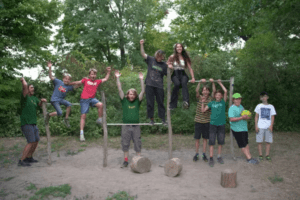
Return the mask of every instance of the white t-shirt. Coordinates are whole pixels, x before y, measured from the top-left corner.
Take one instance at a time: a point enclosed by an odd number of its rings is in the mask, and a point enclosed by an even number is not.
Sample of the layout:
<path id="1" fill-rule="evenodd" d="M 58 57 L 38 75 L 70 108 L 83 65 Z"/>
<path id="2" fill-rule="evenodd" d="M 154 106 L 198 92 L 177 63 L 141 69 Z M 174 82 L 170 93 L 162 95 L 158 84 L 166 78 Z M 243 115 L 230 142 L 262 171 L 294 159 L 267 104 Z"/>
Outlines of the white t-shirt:
<path id="1" fill-rule="evenodd" d="M 274 106 L 270 104 L 266 105 L 262 104 L 258 104 L 255 109 L 255 112 L 259 114 L 258 124 L 258 128 L 261 129 L 266 129 L 270 127 L 271 123 L 271 116 L 276 115 L 276 112 Z"/>

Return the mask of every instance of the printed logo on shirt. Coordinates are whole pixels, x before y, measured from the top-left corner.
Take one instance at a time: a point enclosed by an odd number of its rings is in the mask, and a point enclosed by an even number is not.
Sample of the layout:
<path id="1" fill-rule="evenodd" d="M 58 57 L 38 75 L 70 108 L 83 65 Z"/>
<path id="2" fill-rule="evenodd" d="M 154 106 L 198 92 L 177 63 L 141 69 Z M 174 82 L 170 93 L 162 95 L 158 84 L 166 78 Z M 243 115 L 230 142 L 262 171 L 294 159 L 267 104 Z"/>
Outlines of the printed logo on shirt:
<path id="1" fill-rule="evenodd" d="M 272 115 L 270 115 L 271 109 L 269 108 L 261 108 L 261 119 L 263 119 L 270 120 L 270 116 Z"/>
<path id="2" fill-rule="evenodd" d="M 96 86 L 97 84 L 97 82 L 95 82 L 87 81 L 87 84 L 92 86 Z"/>
<path id="3" fill-rule="evenodd" d="M 65 88 L 61 86 L 58 88 L 59 91 L 65 93 L 66 92 L 66 88 Z"/>
<path id="4" fill-rule="evenodd" d="M 31 99 L 31 103 L 35 105 L 36 106 L 37 106 L 36 102 L 32 100 Z"/>
<path id="5" fill-rule="evenodd" d="M 129 109 L 133 109 L 137 107 L 135 106 L 128 106 Z"/>
<path id="6" fill-rule="evenodd" d="M 153 65 L 152 68 L 158 70 L 158 71 L 162 71 L 162 68 L 161 68 L 157 66 Z"/>
<path id="7" fill-rule="evenodd" d="M 221 107 L 222 107 L 222 104 L 220 103 L 216 104 L 212 104 L 212 107 L 216 108 Z"/>

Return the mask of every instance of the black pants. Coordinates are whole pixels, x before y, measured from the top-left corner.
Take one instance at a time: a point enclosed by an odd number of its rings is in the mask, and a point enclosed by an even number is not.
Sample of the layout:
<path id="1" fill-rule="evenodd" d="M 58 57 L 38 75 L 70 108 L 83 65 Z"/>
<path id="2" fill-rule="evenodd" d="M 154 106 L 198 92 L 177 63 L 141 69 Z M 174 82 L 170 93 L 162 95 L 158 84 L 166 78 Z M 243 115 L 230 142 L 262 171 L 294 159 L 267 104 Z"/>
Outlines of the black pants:
<path id="1" fill-rule="evenodd" d="M 158 116 L 163 120 L 165 120 L 165 114 L 164 97 L 164 90 L 160 88 L 150 86 L 146 85 L 146 90 L 147 108 L 148 118 L 153 118 L 154 116 L 154 99 L 156 96 L 156 101 L 158 105 Z"/>
<path id="2" fill-rule="evenodd" d="M 172 75 L 171 79 L 174 84 L 174 87 L 171 96 L 170 108 L 175 108 L 177 107 L 178 95 L 180 87 L 181 84 L 182 88 L 182 91 L 183 101 L 189 102 L 189 96 L 187 84 L 189 79 L 185 72 L 182 70 L 175 70 Z"/>

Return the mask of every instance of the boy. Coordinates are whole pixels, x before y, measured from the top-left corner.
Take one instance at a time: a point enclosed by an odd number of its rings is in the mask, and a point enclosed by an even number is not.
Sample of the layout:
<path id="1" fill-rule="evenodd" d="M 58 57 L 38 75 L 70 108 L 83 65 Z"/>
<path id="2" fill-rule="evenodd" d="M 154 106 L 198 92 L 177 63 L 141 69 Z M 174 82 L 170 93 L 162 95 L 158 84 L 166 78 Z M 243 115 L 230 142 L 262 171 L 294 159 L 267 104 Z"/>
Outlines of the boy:
<path id="1" fill-rule="evenodd" d="M 146 89 L 147 107 L 148 118 L 150 118 L 150 124 L 154 126 L 154 98 L 156 98 L 156 101 L 158 105 L 158 115 L 161 119 L 164 126 L 167 126 L 165 119 L 164 93 L 163 84 L 163 77 L 167 75 L 167 65 L 166 63 L 162 61 L 165 57 L 163 51 L 161 50 L 156 51 L 155 56 L 155 58 L 150 56 L 145 53 L 143 43 L 144 45 L 144 40 L 140 40 L 140 44 L 141 54 L 145 60 L 145 61 L 148 65 L 148 69 L 147 76 L 145 81 L 146 85 Z"/>
<path id="2" fill-rule="evenodd" d="M 263 92 L 260 94 L 260 98 L 262 102 L 262 103 L 257 105 L 255 109 L 256 116 L 255 117 L 255 129 L 257 134 L 256 135 L 256 141 L 258 144 L 259 160 L 263 160 L 262 151 L 262 146 L 263 138 L 265 138 L 266 146 L 266 160 L 272 161 L 271 160 L 271 158 L 269 154 L 270 152 L 270 145 L 273 141 L 273 133 L 272 135 L 273 130 L 273 126 L 276 113 L 274 106 L 270 104 L 268 104 L 268 100 L 269 96 L 268 96 L 267 92 Z"/>
<path id="3" fill-rule="evenodd" d="M 85 78 L 84 77 L 81 81 L 77 81 L 70 83 L 70 85 L 81 84 L 85 85 L 84 86 L 81 96 L 80 104 L 81 106 L 81 111 L 80 132 L 80 141 L 85 141 L 84 134 L 84 130 L 86 115 L 89 111 L 89 107 L 97 107 L 98 111 L 98 118 L 96 122 L 96 123 L 101 124 L 102 124 L 103 107 L 103 104 L 98 100 L 95 97 L 97 90 L 98 86 L 102 83 L 106 82 L 109 78 L 110 73 L 112 68 L 108 67 L 107 68 L 107 73 L 104 79 L 97 79 L 96 81 L 97 70 L 93 68 L 89 70 L 89 79 Z"/>
<path id="4" fill-rule="evenodd" d="M 225 110 L 225 103 L 227 99 L 227 90 L 221 82 L 220 78 L 217 82 L 220 85 L 224 92 L 224 101 L 223 99 L 223 95 L 221 91 L 217 90 L 214 95 L 215 99 L 215 100 L 210 102 L 207 106 L 204 106 L 204 100 L 202 100 L 202 112 L 206 112 L 209 109 L 211 109 L 209 136 L 210 154 L 209 166 L 213 167 L 214 165 L 213 154 L 216 137 L 217 137 L 218 141 L 218 153 L 217 160 L 220 164 L 224 164 L 224 162 L 221 156 L 221 153 L 222 145 L 224 145 L 225 137 L 225 125 L 226 121 Z"/>
<path id="5" fill-rule="evenodd" d="M 245 108 L 241 105 L 242 97 L 239 93 L 235 93 L 232 97 L 233 97 L 233 103 L 234 103 L 229 109 L 228 114 L 230 122 L 230 127 L 239 147 L 242 151 L 246 157 L 248 163 L 254 164 L 258 164 L 257 160 L 252 158 L 250 152 L 248 142 L 248 134 L 247 121 L 245 121 L 251 118 L 252 117 L 245 115 L 241 116 L 241 114 L 244 109 Z"/>
<path id="6" fill-rule="evenodd" d="M 70 113 L 72 104 L 64 99 L 66 97 L 66 93 L 74 90 L 74 86 L 69 85 L 71 79 L 70 75 L 66 74 L 64 74 L 63 81 L 62 81 L 52 76 L 52 72 L 51 68 L 52 64 L 49 60 L 48 64 L 49 72 L 49 77 L 51 81 L 52 79 L 54 86 L 54 90 L 50 101 L 53 107 L 55 108 L 56 112 L 48 113 L 47 112 L 46 120 L 45 120 L 47 124 L 50 118 L 50 117 L 57 116 L 62 116 L 62 111 L 60 107 L 60 105 L 62 105 L 66 106 L 66 115 L 64 119 L 64 121 L 65 125 L 69 128 L 70 126 L 68 118 Z"/>
<path id="7" fill-rule="evenodd" d="M 195 133 L 194 138 L 195 140 L 196 154 L 193 159 L 193 161 L 197 161 L 199 158 L 199 143 L 202 133 L 203 143 L 203 151 L 202 158 L 205 162 L 209 162 L 206 156 L 206 152 L 207 140 L 209 139 L 209 135 L 210 117 L 211 113 L 209 109 L 207 111 L 203 113 L 201 112 L 202 100 L 204 100 L 204 106 L 209 105 L 207 104 L 213 100 L 213 94 L 214 94 L 216 90 L 214 82 L 213 81 L 215 80 L 211 79 L 209 80 L 212 84 L 213 91 L 210 97 L 210 91 L 209 87 L 204 85 L 202 89 L 202 94 L 200 97 L 199 91 L 201 83 L 205 83 L 206 81 L 205 79 L 201 79 L 196 89 L 196 97 L 198 100 L 196 111 L 196 115 L 194 120 L 195 122 Z"/>
<path id="8" fill-rule="evenodd" d="M 136 152 L 137 155 L 140 155 L 141 151 L 141 135 L 140 126 L 138 125 L 129 125 L 135 123 L 133 124 L 139 123 L 139 108 L 145 91 L 144 87 L 143 78 L 143 74 L 141 73 L 140 72 L 139 77 L 141 84 L 141 91 L 138 97 L 137 92 L 135 89 L 129 89 L 126 94 L 125 98 L 124 99 L 124 94 L 122 90 L 121 85 L 119 78 L 121 74 L 117 71 L 115 71 L 115 75 L 117 80 L 117 83 L 119 94 L 121 100 L 123 112 L 123 123 L 128 123 L 128 125 L 123 125 L 122 128 L 121 135 L 121 139 L 122 149 L 124 153 L 124 162 L 121 168 L 129 166 L 128 165 L 128 160 L 130 141 L 132 137 L 132 139 L 134 144 L 134 148 Z"/>
<path id="9" fill-rule="evenodd" d="M 33 96 L 34 94 L 34 86 L 30 84 L 31 85 L 27 85 L 27 83 L 24 78 L 19 79 L 21 80 L 23 88 L 21 98 L 21 113 L 20 117 L 21 123 L 21 128 L 22 132 L 26 138 L 28 143 L 25 147 L 23 151 L 23 154 L 21 158 L 18 163 L 19 166 L 24 166 L 22 167 L 31 166 L 30 163 L 34 163 L 39 162 L 33 158 L 32 156 L 35 151 L 38 145 L 39 139 L 40 141 L 39 135 L 39 131 L 36 125 L 37 123 L 37 115 L 36 113 L 37 109 L 37 105 L 41 106 L 42 102 L 47 102 L 47 100 L 43 98 L 39 101 L 37 97 Z"/>

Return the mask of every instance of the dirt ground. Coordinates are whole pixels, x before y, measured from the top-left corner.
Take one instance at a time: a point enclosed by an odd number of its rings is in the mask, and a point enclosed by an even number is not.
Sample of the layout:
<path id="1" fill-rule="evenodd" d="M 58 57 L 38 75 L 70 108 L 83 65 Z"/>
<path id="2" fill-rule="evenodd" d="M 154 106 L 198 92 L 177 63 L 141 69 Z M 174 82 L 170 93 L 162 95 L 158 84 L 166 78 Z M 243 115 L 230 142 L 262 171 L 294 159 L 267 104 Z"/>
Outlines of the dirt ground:
<path id="1" fill-rule="evenodd" d="M 224 147 L 223 156 L 225 164 L 215 163 L 215 167 L 209 167 L 207 163 L 201 160 L 197 162 L 192 161 L 194 154 L 192 136 L 174 136 L 174 145 L 178 141 L 187 141 L 188 149 L 183 145 L 174 147 L 173 157 L 180 158 L 183 164 L 183 169 L 178 177 L 169 177 L 165 175 L 163 165 L 168 159 L 167 145 L 157 149 L 142 148 L 142 155 L 149 158 L 152 163 L 151 171 L 143 174 L 133 173 L 130 168 L 120 168 L 123 161 L 123 154 L 121 149 L 109 148 L 108 153 L 108 166 L 103 168 L 103 149 L 94 143 L 83 145 L 73 138 L 75 145 L 66 147 L 66 143 L 54 143 L 52 157 L 52 166 L 47 165 L 47 157 L 45 148 L 46 138 L 42 138 L 35 157 L 40 161 L 30 167 L 17 167 L 17 157 L 12 158 L 3 152 L 18 150 L 15 155 L 19 156 L 25 142 L 25 138 L 1 138 L 0 143 L 2 157 L 0 172 L 0 199 L 27 199 L 34 195 L 34 191 L 25 190 L 31 184 L 35 184 L 37 188 L 67 184 L 71 186 L 71 194 L 64 199 L 104 199 L 120 191 L 126 191 L 136 199 L 147 200 L 192 200 L 196 199 L 215 200 L 227 200 L 288 199 L 300 199 L 300 160 L 299 133 L 279 133 L 274 135 L 274 142 L 271 146 L 272 163 L 264 160 L 258 165 L 248 164 L 235 143 L 236 162 L 232 159 L 229 149 L 229 137 L 226 138 L 227 143 Z M 221 172 L 226 169 L 232 169 L 237 171 L 237 180 L 238 186 L 234 188 L 223 188 L 220 184 Z M 255 135 L 250 135 L 250 149 L 253 157 L 258 157 L 255 141 Z M 268 178 L 276 175 L 284 180 L 272 183 Z M 111 142 L 119 143 L 119 138 L 111 138 Z M 130 159 L 135 155 L 131 148 Z M 166 135 L 159 139 L 167 139 Z M 144 143 L 148 141 L 144 136 Z M 50 197 L 49 199 L 63 199 Z M 14 161 L 4 161 L 9 159 Z"/>

